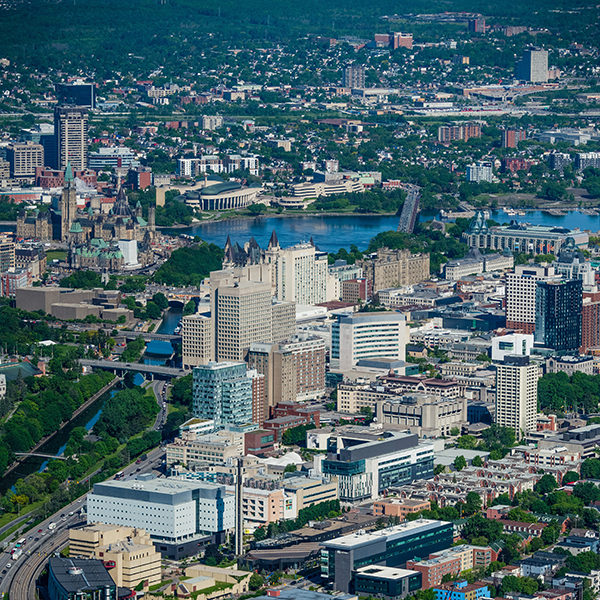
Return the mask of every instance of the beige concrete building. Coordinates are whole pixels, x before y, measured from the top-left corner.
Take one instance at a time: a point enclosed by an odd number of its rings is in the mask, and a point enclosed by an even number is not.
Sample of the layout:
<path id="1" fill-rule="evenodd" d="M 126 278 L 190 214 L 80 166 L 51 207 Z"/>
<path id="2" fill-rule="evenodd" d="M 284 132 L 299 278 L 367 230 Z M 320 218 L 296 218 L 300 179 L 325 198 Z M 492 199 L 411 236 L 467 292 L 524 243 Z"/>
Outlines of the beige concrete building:
<path id="1" fill-rule="evenodd" d="M 57 143 L 58 163 L 56 166 L 59 170 L 65 170 L 69 161 L 74 170 L 83 170 L 87 168 L 88 154 L 88 113 L 86 108 L 78 107 L 56 107 L 54 115 L 54 129 Z"/>
<path id="2" fill-rule="evenodd" d="M 213 336 L 215 347 L 214 355 L 217 361 L 230 360 L 243 360 L 251 344 L 255 342 L 263 342 L 270 343 L 291 336 L 295 329 L 295 304 L 272 300 L 275 289 L 271 279 L 271 264 L 255 265 L 211 272 L 211 316 L 213 324 Z"/>
<path id="3" fill-rule="evenodd" d="M 530 432 L 536 431 L 537 427 L 536 417 L 537 413 L 537 385 L 539 377 L 539 369 L 537 365 L 530 363 L 529 356 L 506 356 L 503 363 L 497 364 L 496 381 L 496 405 L 495 422 L 499 425 L 512 428 L 515 432 L 516 438 L 520 439 Z"/>
<path id="4" fill-rule="evenodd" d="M 22 143 L 11 143 L 6 150 L 6 155 L 10 168 L 10 175 L 13 178 L 28 177 L 34 177 L 36 168 L 44 166 L 44 150 L 41 144 L 30 142 L 24 142 Z"/>
<path id="5" fill-rule="evenodd" d="M 386 248 L 380 248 L 374 257 L 361 260 L 356 263 L 363 271 L 363 277 L 372 281 L 374 294 L 380 289 L 393 288 L 413 284 L 428 280 L 430 276 L 430 260 L 428 254 L 412 254 L 408 249 L 396 250 L 390 250 Z"/>
<path id="6" fill-rule="evenodd" d="M 182 364 L 183 368 L 192 368 L 195 366 L 203 365 L 214 360 L 214 354 L 215 346 L 213 336 L 213 323 L 211 317 L 206 314 L 185 315 L 182 319 Z"/>
<path id="7" fill-rule="evenodd" d="M 318 478 L 302 477 L 292 477 L 285 480 L 284 490 L 287 492 L 295 495 L 296 507 L 298 511 L 318 503 L 326 501 L 334 500 L 338 498 L 338 481 L 336 477 L 332 477 L 331 480 Z"/>
<path id="8" fill-rule="evenodd" d="M 237 432 L 219 431 L 218 433 L 199 436 L 192 434 L 180 437 L 166 447 L 166 463 L 168 468 L 175 464 L 183 464 L 189 467 L 208 463 L 217 464 L 224 464 L 228 459 L 243 456 L 244 452 L 244 434 Z"/>
<path id="9" fill-rule="evenodd" d="M 95 522 L 80 529 L 69 529 L 69 552 L 71 557 L 96 558 L 102 560 L 107 568 L 112 578 L 118 586 L 132 589 L 144 580 L 151 586 L 161 581 L 161 557 L 150 538 L 150 534 L 144 530 L 131 527 L 110 525 Z"/>

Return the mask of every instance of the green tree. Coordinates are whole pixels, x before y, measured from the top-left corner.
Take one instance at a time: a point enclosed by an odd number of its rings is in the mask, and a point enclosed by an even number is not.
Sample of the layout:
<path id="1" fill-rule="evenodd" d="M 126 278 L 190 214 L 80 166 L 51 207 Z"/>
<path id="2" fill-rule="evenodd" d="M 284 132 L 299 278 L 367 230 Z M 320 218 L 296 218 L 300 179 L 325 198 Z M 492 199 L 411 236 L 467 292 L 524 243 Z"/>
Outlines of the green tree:
<path id="1" fill-rule="evenodd" d="M 548 494 L 554 490 L 558 487 L 556 480 L 553 476 L 549 474 L 545 474 L 536 484 L 534 488 L 538 493 L 544 495 Z"/>
<path id="2" fill-rule="evenodd" d="M 482 458 L 478 455 L 477 455 L 473 458 L 472 463 L 472 465 L 476 467 L 480 467 L 483 466 L 483 462 Z"/>
<path id="3" fill-rule="evenodd" d="M 253 573 L 249 581 L 249 588 L 251 591 L 255 591 L 261 588 L 264 584 L 264 577 L 257 573 Z"/>
<path id="4" fill-rule="evenodd" d="M 455 470 L 460 471 L 467 466 L 466 460 L 465 460 L 464 456 L 461 455 L 456 457 L 453 463 L 453 466 Z"/>

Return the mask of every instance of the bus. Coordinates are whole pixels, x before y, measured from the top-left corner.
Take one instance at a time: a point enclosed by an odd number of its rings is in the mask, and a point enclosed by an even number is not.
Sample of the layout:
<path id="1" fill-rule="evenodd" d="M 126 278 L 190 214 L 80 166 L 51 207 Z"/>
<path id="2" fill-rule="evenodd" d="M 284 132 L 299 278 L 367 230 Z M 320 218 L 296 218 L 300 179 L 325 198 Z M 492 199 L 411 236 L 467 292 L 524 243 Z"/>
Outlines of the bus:
<path id="1" fill-rule="evenodd" d="M 120 479 L 124 476 L 124 472 L 122 471 L 120 471 L 116 473 L 114 479 L 116 480 Z"/>
<path id="2" fill-rule="evenodd" d="M 15 547 L 16 549 L 23 547 L 26 543 L 26 538 L 21 538 L 16 542 Z"/>

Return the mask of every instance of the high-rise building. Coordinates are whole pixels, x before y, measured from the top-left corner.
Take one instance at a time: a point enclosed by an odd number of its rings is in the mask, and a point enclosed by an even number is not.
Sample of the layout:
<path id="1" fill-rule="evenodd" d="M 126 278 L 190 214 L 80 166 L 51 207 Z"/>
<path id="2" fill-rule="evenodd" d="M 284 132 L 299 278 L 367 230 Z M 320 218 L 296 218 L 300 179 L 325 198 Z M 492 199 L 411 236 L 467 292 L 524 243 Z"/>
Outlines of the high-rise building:
<path id="1" fill-rule="evenodd" d="M 408 337 L 408 330 L 405 316 L 396 312 L 384 312 L 364 313 L 338 314 L 337 321 L 332 324 L 332 335 L 330 364 L 332 369 L 345 371 L 356 365 L 362 359 L 380 358 L 405 359 L 405 350 Z"/>
<path id="2" fill-rule="evenodd" d="M 528 433 L 536 430 L 537 400 L 537 386 L 539 370 L 537 365 L 530 363 L 529 356 L 511 356 L 504 356 L 504 362 L 497 364 L 496 377 L 496 394 L 495 417 L 496 423 L 501 426 L 508 427 L 514 430 L 517 438 L 520 439 Z"/>
<path id="3" fill-rule="evenodd" d="M 252 402 L 252 413 L 251 422 L 262 426 L 263 423 L 268 417 L 266 402 L 266 397 L 265 376 L 256 370 L 252 369 L 247 371 L 247 377 L 251 380 Z"/>
<path id="4" fill-rule="evenodd" d="M 587 353 L 590 348 L 600 348 L 600 293 L 597 291 L 591 292 L 583 292 L 582 311 L 582 337 L 580 351 L 581 355 Z"/>
<path id="5" fill-rule="evenodd" d="M 327 253 L 319 251 L 312 243 L 302 243 L 291 247 L 279 250 L 276 260 L 276 287 L 277 297 L 279 301 L 294 302 L 300 305 L 313 305 L 327 301 L 328 260 Z"/>
<path id="6" fill-rule="evenodd" d="M 535 343 L 560 352 L 572 352 L 578 350 L 581 345 L 582 317 L 582 280 L 552 280 L 537 282 L 536 299 Z"/>
<path id="7" fill-rule="evenodd" d="M 477 18 L 468 20 L 468 31 L 471 33 L 485 33 L 486 29 L 486 20 L 482 16 Z"/>
<path id="8" fill-rule="evenodd" d="M 83 170 L 87 168 L 88 154 L 88 112 L 86 108 L 82 107 L 56 107 L 54 114 L 54 125 L 57 153 L 57 163 L 56 168 L 63 171 L 69 161 L 75 170 Z"/>
<path id="9" fill-rule="evenodd" d="M 600 168 L 600 152 L 588 152 L 586 153 L 579 153 L 575 155 L 575 167 L 578 171 L 582 171 L 589 167 Z"/>
<path id="10" fill-rule="evenodd" d="M 530 334 L 534 332 L 536 321 L 536 296 L 537 282 L 554 277 L 554 267 L 539 265 L 517 265 L 515 272 L 506 274 L 506 323 L 508 328 L 516 329 L 523 333 Z"/>
<path id="11" fill-rule="evenodd" d="M 15 267 L 15 244 L 12 238 L 4 234 L 0 234 L 0 273 Z"/>
<path id="12" fill-rule="evenodd" d="M 442 143 L 449 143 L 453 141 L 466 141 L 473 137 L 481 137 L 481 123 L 470 122 L 464 124 L 452 126 L 440 126 L 438 129 L 438 141 Z"/>
<path id="13" fill-rule="evenodd" d="M 468 182 L 492 182 L 493 172 L 493 166 L 491 162 L 487 161 L 479 161 L 466 167 L 466 178 Z"/>
<path id="14" fill-rule="evenodd" d="M 222 116 L 218 115 L 204 115 L 202 118 L 202 129 L 207 130 L 214 130 L 219 128 L 223 126 L 224 121 Z"/>
<path id="15" fill-rule="evenodd" d="M 69 84 L 57 83 L 55 87 L 56 94 L 59 105 L 63 106 L 67 105 L 72 106 L 95 108 L 95 87 L 93 83 L 79 83 Z"/>
<path id="16" fill-rule="evenodd" d="M 502 147 L 507 148 L 516 148 L 519 142 L 526 140 L 526 131 L 522 129 L 509 128 L 507 129 L 503 129 L 501 133 L 502 137 Z"/>
<path id="17" fill-rule="evenodd" d="M 324 340 L 317 336 L 312 336 L 306 333 L 302 333 L 278 344 L 283 352 L 291 351 L 296 373 L 296 389 L 294 401 L 303 401 L 322 397 L 325 392 L 325 380 L 326 350 Z"/>
<path id="18" fill-rule="evenodd" d="M 245 363 L 225 362 L 212 362 L 205 365 L 195 367 L 193 371 L 193 415 L 198 418 L 213 420 L 217 429 L 227 424 L 236 425 L 242 425 L 252 421 L 252 402 L 253 398 L 252 381 L 253 373 L 248 374 Z"/>
<path id="19" fill-rule="evenodd" d="M 521 59 L 516 63 L 515 70 L 515 76 L 517 80 L 535 83 L 548 82 L 548 52 L 538 47 L 529 47 L 524 51 Z"/>
<path id="20" fill-rule="evenodd" d="M 183 368 L 188 368 L 206 364 L 214 360 L 214 356 L 215 346 L 213 336 L 213 324 L 210 314 L 195 314 L 182 317 L 182 364 Z"/>
<path id="21" fill-rule="evenodd" d="M 280 348 L 278 343 L 261 343 L 252 343 L 248 353 L 248 362 L 249 368 L 254 369 L 265 377 L 266 404 L 265 415 L 269 415 L 269 408 L 281 402 L 291 402 L 296 401 L 297 388 L 296 377 L 297 372 L 293 354 L 291 350 L 284 350 Z"/>
<path id="22" fill-rule="evenodd" d="M 564 167 L 573 163 L 573 159 L 570 154 L 558 152 L 553 152 L 548 156 L 549 168 L 557 170 L 562 174 L 564 170 Z"/>
<path id="23" fill-rule="evenodd" d="M 365 88 L 365 67 L 361 65 L 351 65 L 344 68 L 342 76 L 342 85 L 343 87 L 360 89 Z"/>
<path id="24" fill-rule="evenodd" d="M 44 166 L 44 150 L 41 144 L 30 142 L 22 143 L 10 143 L 6 149 L 6 155 L 9 165 L 11 178 L 31 177 L 35 176 L 36 168 Z"/>
<path id="25" fill-rule="evenodd" d="M 212 308 L 211 312 L 214 326 L 215 356 L 219 361 L 226 360 L 243 360 L 247 350 L 254 341 L 272 341 L 272 317 L 271 286 L 270 282 L 250 281 L 243 279 L 233 282 L 227 278 L 215 280 L 216 286 L 212 288 L 214 272 L 211 276 L 211 292 Z"/>

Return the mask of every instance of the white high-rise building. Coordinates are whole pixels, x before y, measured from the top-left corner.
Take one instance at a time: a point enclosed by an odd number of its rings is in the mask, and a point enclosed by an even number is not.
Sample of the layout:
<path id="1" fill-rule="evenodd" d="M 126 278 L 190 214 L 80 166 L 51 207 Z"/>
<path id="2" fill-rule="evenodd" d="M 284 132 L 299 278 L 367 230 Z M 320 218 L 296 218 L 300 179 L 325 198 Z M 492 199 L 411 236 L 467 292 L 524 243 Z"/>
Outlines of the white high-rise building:
<path id="1" fill-rule="evenodd" d="M 493 173 L 493 166 L 491 162 L 487 161 L 478 161 L 477 163 L 467 166 L 466 171 L 466 177 L 468 182 L 479 182 L 483 181 L 492 183 Z"/>
<path id="2" fill-rule="evenodd" d="M 302 243 L 291 247 L 279 250 L 277 254 L 275 268 L 276 291 L 278 300 L 292 302 L 301 305 L 312 305 L 327 301 L 328 263 L 327 253 L 319 251 L 312 243 Z"/>
<path id="3" fill-rule="evenodd" d="M 555 271 L 553 266 L 533 265 L 517 265 L 514 273 L 508 273 L 506 277 L 506 319 L 508 328 L 517 329 L 523 333 L 530 334 L 535 331 L 536 305 L 536 296 L 537 282 L 547 280 L 554 277 Z"/>
<path id="4" fill-rule="evenodd" d="M 377 358 L 388 358 L 405 360 L 406 345 L 409 335 L 405 316 L 396 312 L 375 312 L 373 313 L 355 313 L 344 315 L 338 315 L 338 321 L 332 324 L 331 368 L 342 371 L 348 370 L 362 360 Z"/>
<path id="5" fill-rule="evenodd" d="M 497 365 L 496 378 L 496 407 L 495 420 L 497 424 L 514 430 L 518 440 L 528 433 L 536 430 L 537 422 L 537 384 L 539 376 L 539 369 L 537 365 L 530 363 L 529 356 L 512 356 L 504 356 L 504 362 Z"/>

